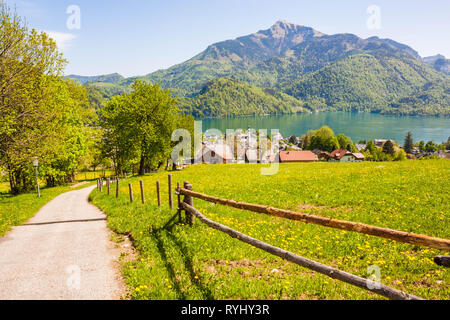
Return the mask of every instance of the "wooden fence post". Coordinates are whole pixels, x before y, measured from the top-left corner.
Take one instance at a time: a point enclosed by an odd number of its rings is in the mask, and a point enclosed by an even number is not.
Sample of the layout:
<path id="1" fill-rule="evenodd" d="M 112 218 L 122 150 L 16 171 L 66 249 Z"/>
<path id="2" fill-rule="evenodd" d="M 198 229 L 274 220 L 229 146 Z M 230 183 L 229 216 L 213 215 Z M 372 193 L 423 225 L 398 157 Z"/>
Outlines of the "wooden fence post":
<path id="1" fill-rule="evenodd" d="M 177 202 L 178 204 L 177 211 L 179 218 L 179 222 L 182 222 L 182 218 L 181 213 L 182 209 L 181 202 L 180 185 L 180 183 L 177 183 Z"/>
<path id="2" fill-rule="evenodd" d="M 132 185 L 133 184 L 129 183 L 129 187 L 130 199 L 130 203 L 133 203 L 134 198 L 133 197 L 133 192 Z"/>
<path id="3" fill-rule="evenodd" d="M 103 181 L 101 177 L 99 181 L 100 181 L 100 192 L 103 192 Z"/>
<path id="4" fill-rule="evenodd" d="M 172 211 L 173 208 L 173 201 L 172 184 L 172 176 L 170 173 L 168 176 L 168 184 L 169 200 L 169 206 Z"/>
<path id="5" fill-rule="evenodd" d="M 189 212 L 185 210 L 186 219 L 189 224 L 190 225 L 192 226 L 194 224 L 195 220 L 195 216 Z M 194 206 L 193 203 L 193 199 L 191 196 L 185 195 L 185 197 L 183 201 L 184 202 L 192 207 Z M 185 181 L 184 184 L 184 188 L 191 191 L 193 190 L 193 188 L 191 184 L 188 183 L 190 182 Z"/>
<path id="6" fill-rule="evenodd" d="M 143 180 L 140 180 L 140 184 L 141 198 L 143 204 L 145 204 L 145 198 L 144 189 L 144 185 Z"/>
<path id="7" fill-rule="evenodd" d="M 120 184 L 119 182 L 120 180 L 117 176 L 116 183 L 116 198 L 120 197 L 119 196 L 119 188 Z"/>
<path id="8" fill-rule="evenodd" d="M 97 184 L 97 190 L 99 190 L 99 180 L 98 179 L 96 180 Z"/>
<path id="9" fill-rule="evenodd" d="M 157 194 L 158 206 L 161 207 L 161 201 L 160 186 L 160 182 L 158 181 L 156 182 Z"/>
<path id="10" fill-rule="evenodd" d="M 107 180 L 107 191 L 108 197 L 110 194 L 110 188 L 111 180 L 109 177 Z"/>

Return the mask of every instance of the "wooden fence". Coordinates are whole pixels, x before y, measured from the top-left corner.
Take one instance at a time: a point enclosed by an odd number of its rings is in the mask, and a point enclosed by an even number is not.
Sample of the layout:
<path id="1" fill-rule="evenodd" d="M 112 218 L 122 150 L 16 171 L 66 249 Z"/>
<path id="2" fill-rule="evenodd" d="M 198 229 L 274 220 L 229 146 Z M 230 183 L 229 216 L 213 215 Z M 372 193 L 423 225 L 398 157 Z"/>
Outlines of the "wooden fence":
<path id="1" fill-rule="evenodd" d="M 194 192 L 191 184 L 184 182 L 184 189 L 177 183 L 178 216 L 181 222 L 181 211 L 185 212 L 187 223 L 193 225 L 195 218 L 210 227 L 225 233 L 232 237 L 276 256 L 327 276 L 375 293 L 391 299 L 404 300 L 421 300 L 422 298 L 406 293 L 374 281 L 357 276 L 300 256 L 256 239 L 209 219 L 194 207 L 193 200 L 195 198 L 214 203 L 235 208 L 317 225 L 375 236 L 415 245 L 419 245 L 441 250 L 450 251 L 450 240 L 374 226 L 347 221 L 339 220 L 261 205 L 235 201 L 207 195 L 202 193 Z M 169 208 L 173 210 L 172 176 L 168 175 Z M 446 256 L 440 256 L 435 259 L 436 264 L 448 267 L 450 263 L 450 258 Z M 116 197 L 119 197 L 119 178 L 105 180 L 110 195 L 110 183 L 116 182 Z M 160 183 L 158 180 L 156 186 L 158 206 L 161 206 Z M 140 180 L 141 201 L 145 203 L 143 180 Z M 132 185 L 130 182 L 129 189 L 130 203 L 134 201 Z M 98 190 L 102 192 L 103 180 L 99 179 L 97 184 Z M 180 200 L 183 194 L 184 199 Z"/>
<path id="2" fill-rule="evenodd" d="M 422 300 L 422 298 L 406 293 L 374 281 L 363 278 L 332 267 L 320 263 L 300 256 L 256 239 L 207 218 L 193 206 L 193 198 L 196 198 L 220 204 L 232 203 L 237 204 L 237 202 L 229 200 L 212 197 L 198 193 L 192 191 L 192 186 L 187 182 L 184 183 L 185 188 L 178 188 L 177 193 L 185 196 L 184 200 L 179 203 L 179 211 L 183 209 L 186 213 L 186 218 L 191 225 L 193 222 L 193 217 L 196 217 L 203 223 L 214 229 L 221 231 L 238 240 L 276 256 L 327 276 L 375 293 L 394 300 Z M 261 208 L 256 205 L 247 204 L 243 207 L 241 202 L 241 205 L 231 206 L 237 208 L 257 212 L 253 206 Z"/>
<path id="3" fill-rule="evenodd" d="M 411 233 L 385 228 L 347 221 L 339 220 L 287 210 L 274 208 L 269 206 L 260 205 L 234 201 L 211 196 L 185 189 L 179 189 L 183 195 L 186 195 L 206 201 L 235 208 L 279 217 L 323 226 L 338 229 L 360 233 L 389 239 L 415 245 L 419 245 L 441 250 L 450 251 L 450 240 L 432 237 L 425 235 Z"/>

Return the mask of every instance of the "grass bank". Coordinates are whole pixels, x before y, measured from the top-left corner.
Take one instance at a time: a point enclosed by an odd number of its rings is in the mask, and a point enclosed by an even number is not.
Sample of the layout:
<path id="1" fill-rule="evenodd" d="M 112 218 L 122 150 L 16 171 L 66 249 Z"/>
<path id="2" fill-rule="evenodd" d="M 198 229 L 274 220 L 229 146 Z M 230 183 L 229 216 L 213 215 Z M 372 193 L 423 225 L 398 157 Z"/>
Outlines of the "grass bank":
<path id="1" fill-rule="evenodd" d="M 180 223 L 167 205 L 167 173 L 160 172 L 121 182 L 119 199 L 96 191 L 91 194 L 91 201 L 107 213 L 109 227 L 118 233 L 131 234 L 139 251 L 139 260 L 127 262 L 123 270 L 134 299 L 376 299 L 381 298 L 366 291 L 320 275 L 272 256 L 197 222 L 192 228 Z M 262 177 L 259 165 L 228 165 L 194 166 L 173 174 L 174 182 L 190 181 L 196 191 L 235 200 L 263 204 L 325 216 L 450 239 L 450 185 L 450 161 L 408 161 L 393 163 L 344 163 L 282 164 L 278 175 Z M 193 205 L 208 217 L 244 233 L 300 255 L 363 277 L 369 277 L 368 268 L 375 265 L 380 268 L 382 283 L 428 299 L 448 299 L 450 295 L 450 271 L 433 263 L 434 256 L 445 253 L 439 251 L 378 238 L 296 222 L 216 205 L 195 199 Z M 138 179 L 144 180 L 148 202 L 144 205 L 139 202 Z M 157 208 L 155 188 L 157 179 L 161 181 L 163 201 L 163 208 Z M 136 202 L 130 205 L 128 195 L 128 182 L 133 182 Z"/>

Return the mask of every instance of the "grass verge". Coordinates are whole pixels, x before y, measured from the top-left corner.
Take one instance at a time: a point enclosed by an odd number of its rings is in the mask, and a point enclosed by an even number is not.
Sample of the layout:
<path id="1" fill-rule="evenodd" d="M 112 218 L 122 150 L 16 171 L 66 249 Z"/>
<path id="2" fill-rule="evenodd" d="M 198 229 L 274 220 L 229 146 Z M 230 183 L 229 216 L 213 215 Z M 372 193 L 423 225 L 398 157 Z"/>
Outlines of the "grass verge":
<path id="1" fill-rule="evenodd" d="M 120 199 L 95 191 L 91 195 L 91 201 L 108 214 L 108 226 L 117 233 L 129 234 L 139 252 L 139 259 L 125 263 L 123 272 L 132 291 L 131 298 L 136 299 L 377 299 L 381 297 L 281 260 L 210 228 L 197 221 L 193 227 L 186 226 L 167 205 L 167 173 L 161 172 L 120 182 Z M 450 176 L 450 160 L 389 163 L 345 163 L 282 164 L 278 174 L 273 176 L 261 176 L 261 165 L 228 165 L 194 166 L 173 174 L 174 182 L 189 181 L 197 191 L 230 199 L 262 204 L 407 231 L 445 238 L 450 238 L 450 187 L 448 183 Z M 368 268 L 375 265 L 379 268 L 382 283 L 427 299 L 449 299 L 449 270 L 432 263 L 434 256 L 446 253 L 435 250 L 349 232 L 296 222 L 216 205 L 195 199 L 193 205 L 208 217 L 244 233 L 300 255 L 363 277 L 369 277 Z M 155 188 L 157 180 L 161 180 L 163 207 L 157 208 Z M 139 202 L 139 179 L 145 180 L 147 204 Z M 133 183 L 135 203 L 129 204 L 128 182 Z"/>

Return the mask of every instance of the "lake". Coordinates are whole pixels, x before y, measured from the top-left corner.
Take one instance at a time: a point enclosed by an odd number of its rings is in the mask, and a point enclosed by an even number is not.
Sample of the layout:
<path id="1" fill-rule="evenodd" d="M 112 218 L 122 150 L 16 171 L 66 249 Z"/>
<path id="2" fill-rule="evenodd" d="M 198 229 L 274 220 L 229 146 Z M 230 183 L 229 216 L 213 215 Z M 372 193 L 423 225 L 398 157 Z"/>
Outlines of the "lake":
<path id="1" fill-rule="evenodd" d="M 355 142 L 362 140 L 379 139 L 391 139 L 402 144 L 408 131 L 412 131 L 414 141 L 424 140 L 426 142 L 430 140 L 440 143 L 446 141 L 450 136 L 450 118 L 440 117 L 403 116 L 385 115 L 370 113 L 328 112 L 320 112 L 311 114 L 307 113 L 261 116 L 224 118 L 214 118 L 202 119 L 203 131 L 211 128 L 218 129 L 225 133 L 227 129 L 246 129 L 249 127 L 255 129 L 268 129 L 270 134 L 270 129 L 279 129 L 281 134 L 285 137 L 293 135 L 298 136 L 302 135 L 311 129 L 317 129 L 325 125 L 333 129 L 336 134 L 342 133 L 349 137 Z"/>

